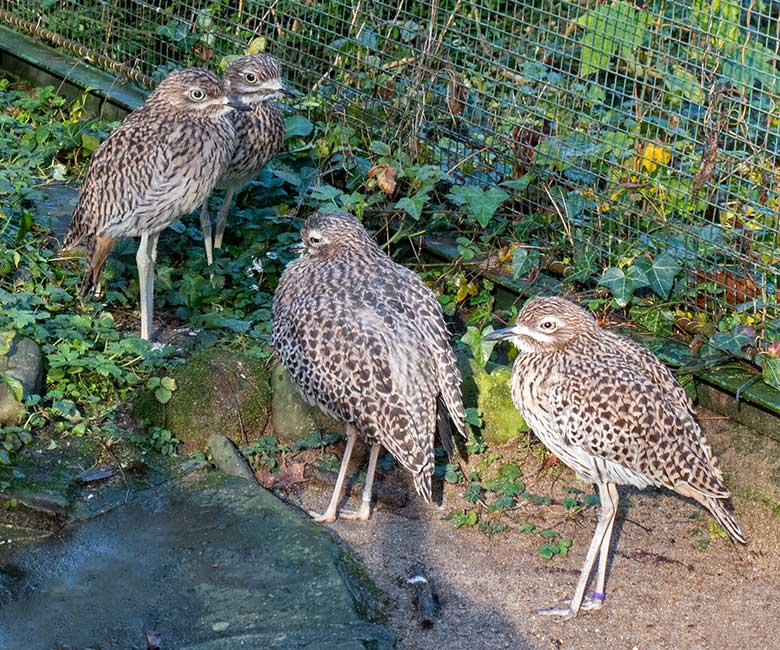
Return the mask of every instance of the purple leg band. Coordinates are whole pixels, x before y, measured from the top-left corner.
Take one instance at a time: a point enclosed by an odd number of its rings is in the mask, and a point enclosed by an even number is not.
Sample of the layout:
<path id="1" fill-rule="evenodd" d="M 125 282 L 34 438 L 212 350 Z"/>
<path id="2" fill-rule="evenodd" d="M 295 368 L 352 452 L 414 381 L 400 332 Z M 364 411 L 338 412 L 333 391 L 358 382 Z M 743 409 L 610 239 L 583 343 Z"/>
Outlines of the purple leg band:
<path id="1" fill-rule="evenodd" d="M 594 592 L 593 597 L 594 600 L 599 601 L 604 601 L 606 596 L 606 594 L 601 592 Z"/>

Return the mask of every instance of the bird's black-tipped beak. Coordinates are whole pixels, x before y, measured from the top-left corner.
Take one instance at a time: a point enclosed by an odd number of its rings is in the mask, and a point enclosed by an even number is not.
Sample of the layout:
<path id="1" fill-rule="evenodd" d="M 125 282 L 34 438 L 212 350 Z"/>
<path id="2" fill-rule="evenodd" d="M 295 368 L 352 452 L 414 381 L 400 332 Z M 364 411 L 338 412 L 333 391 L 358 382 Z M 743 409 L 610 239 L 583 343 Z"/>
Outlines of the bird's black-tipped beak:
<path id="1" fill-rule="evenodd" d="M 522 334 L 522 333 L 518 325 L 510 327 L 496 330 L 487 334 L 482 337 L 482 341 L 494 341 L 505 340 L 517 337 Z"/>
<path id="2" fill-rule="evenodd" d="M 225 104 L 230 107 L 236 110 L 245 112 L 253 110 L 250 106 L 240 100 L 236 98 L 231 96 L 227 96 L 226 99 Z"/>
<path id="3" fill-rule="evenodd" d="M 290 245 L 288 249 L 297 254 L 301 254 L 305 251 L 306 247 L 303 241 L 298 242 Z"/>
<path id="4" fill-rule="evenodd" d="M 287 98 L 292 99 L 298 96 L 298 93 L 291 89 L 286 87 L 287 86 L 283 86 L 278 92 L 279 96 Z"/>

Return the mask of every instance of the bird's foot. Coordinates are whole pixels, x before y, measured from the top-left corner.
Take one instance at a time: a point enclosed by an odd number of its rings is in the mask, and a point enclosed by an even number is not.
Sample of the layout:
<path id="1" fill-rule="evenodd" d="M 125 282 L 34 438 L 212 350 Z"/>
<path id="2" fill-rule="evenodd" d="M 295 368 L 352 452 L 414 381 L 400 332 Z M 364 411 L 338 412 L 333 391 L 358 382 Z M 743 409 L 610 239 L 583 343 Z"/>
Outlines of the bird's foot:
<path id="1" fill-rule="evenodd" d="M 560 623 L 575 617 L 581 611 L 593 611 L 601 609 L 603 605 L 603 598 L 598 598 L 586 596 L 582 601 L 579 608 L 573 610 L 570 600 L 563 600 L 557 606 L 540 610 L 537 613 L 544 616 L 557 616 Z"/>
<path id="2" fill-rule="evenodd" d="M 334 522 L 338 519 L 363 521 L 367 521 L 370 517 L 370 503 L 362 502 L 361 507 L 357 510 L 332 510 L 328 509 L 325 513 L 320 514 L 309 510 L 308 513 L 316 523 L 330 523 Z"/>
<path id="3" fill-rule="evenodd" d="M 320 514 L 313 511 L 308 511 L 309 516 L 317 523 L 331 523 L 337 520 L 336 512 L 328 510 L 324 513 Z"/>
<path id="4" fill-rule="evenodd" d="M 370 517 L 370 502 L 363 501 L 360 508 L 356 511 L 348 510 L 343 510 L 339 513 L 339 517 L 346 520 L 367 521 Z"/>

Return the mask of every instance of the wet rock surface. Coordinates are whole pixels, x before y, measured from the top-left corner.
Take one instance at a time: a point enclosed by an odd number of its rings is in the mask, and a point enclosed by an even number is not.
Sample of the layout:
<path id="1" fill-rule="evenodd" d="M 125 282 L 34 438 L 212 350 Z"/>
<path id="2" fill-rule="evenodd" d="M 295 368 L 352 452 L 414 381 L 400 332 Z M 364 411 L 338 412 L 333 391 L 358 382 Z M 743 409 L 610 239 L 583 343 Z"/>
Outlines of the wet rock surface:
<path id="1" fill-rule="evenodd" d="M 198 473 L 135 496 L 128 504 L 80 525 L 64 528 L 45 539 L 0 556 L 0 650 L 77 649 L 97 647 L 108 650 L 143 647 L 149 632 L 159 635 L 162 647 L 205 650 L 236 648 L 392 648 L 392 636 L 384 626 L 367 620 L 377 620 L 379 609 L 375 589 L 323 530 L 261 488 L 237 478 Z"/>

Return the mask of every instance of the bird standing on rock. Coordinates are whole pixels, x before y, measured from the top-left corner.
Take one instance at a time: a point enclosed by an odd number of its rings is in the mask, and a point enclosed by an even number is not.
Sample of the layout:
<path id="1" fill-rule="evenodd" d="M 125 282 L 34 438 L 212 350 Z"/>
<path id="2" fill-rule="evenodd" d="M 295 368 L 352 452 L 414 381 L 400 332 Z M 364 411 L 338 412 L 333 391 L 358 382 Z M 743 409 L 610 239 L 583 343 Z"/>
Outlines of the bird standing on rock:
<path id="1" fill-rule="evenodd" d="M 153 302 L 154 265 L 159 234 L 178 218 L 189 213 L 203 203 L 231 158 L 236 130 L 226 115 L 234 109 L 248 111 L 249 107 L 227 94 L 223 82 L 207 69 L 193 68 L 172 72 L 149 96 L 144 104 L 129 114 L 111 135 L 93 153 L 77 205 L 63 243 L 65 249 L 85 242 L 88 266 L 81 288 L 82 296 L 95 291 L 106 259 L 118 238 L 141 236 L 137 257 L 141 303 L 141 337 L 148 340 L 151 333 Z"/>
<path id="2" fill-rule="evenodd" d="M 281 278 L 273 301 L 273 340 L 280 359 L 304 399 L 337 420 L 346 423 L 347 444 L 333 495 L 325 514 L 310 513 L 318 521 L 335 521 L 354 441 L 359 433 L 372 445 L 361 507 L 357 512 L 340 511 L 341 518 L 365 520 L 369 517 L 373 482 L 380 446 L 385 446 L 405 469 L 413 474 L 416 491 L 428 502 L 432 502 L 431 479 L 434 469 L 434 446 L 437 427 L 446 451 L 452 452 L 450 420 L 465 438 L 467 425 L 460 390 L 461 378 L 438 301 L 429 288 L 410 270 L 395 263 L 378 247 L 355 217 L 344 213 L 314 213 L 301 228 L 302 256 L 288 265 Z"/>
<path id="3" fill-rule="evenodd" d="M 551 296 L 530 300 L 519 312 L 516 325 L 485 335 L 484 340 L 509 340 L 520 350 L 512 369 L 510 387 L 514 404 L 543 443 L 582 478 L 598 484 L 601 503 L 600 517 L 572 599 L 567 604 L 540 612 L 568 619 L 577 615 L 580 609 L 601 609 L 605 595 L 605 580 L 610 541 L 618 504 L 617 484 L 666 487 L 705 506 L 735 542 L 746 543 L 736 520 L 723 504 L 730 497 L 717 461 L 695 418 L 690 399 L 671 373 L 647 348 L 600 328 L 589 312 L 567 300 Z M 585 598 L 585 591 L 597 554 L 600 558 L 594 598 Z"/>
<path id="4" fill-rule="evenodd" d="M 236 131 L 235 147 L 229 164 L 217 181 L 216 188 L 226 188 L 226 193 L 218 213 L 213 248 L 221 249 L 228 214 L 234 194 L 259 173 L 280 149 L 284 139 L 285 129 L 282 111 L 273 101 L 279 97 L 292 95 L 283 84 L 281 67 L 277 59 L 267 54 L 256 54 L 233 59 L 226 68 L 224 78 L 229 93 L 251 107 L 251 111 L 231 113 L 230 118 Z M 201 214 L 201 224 L 208 265 L 213 263 L 212 230 L 206 199 L 203 203 Z"/>

